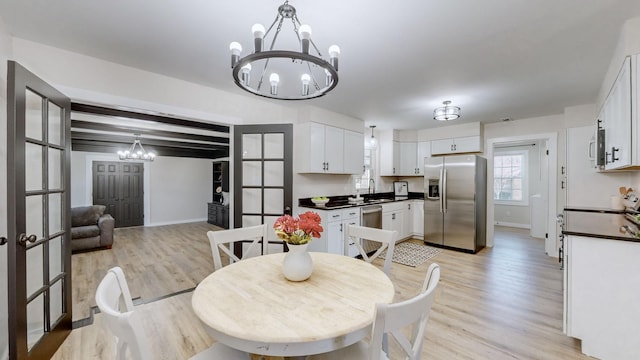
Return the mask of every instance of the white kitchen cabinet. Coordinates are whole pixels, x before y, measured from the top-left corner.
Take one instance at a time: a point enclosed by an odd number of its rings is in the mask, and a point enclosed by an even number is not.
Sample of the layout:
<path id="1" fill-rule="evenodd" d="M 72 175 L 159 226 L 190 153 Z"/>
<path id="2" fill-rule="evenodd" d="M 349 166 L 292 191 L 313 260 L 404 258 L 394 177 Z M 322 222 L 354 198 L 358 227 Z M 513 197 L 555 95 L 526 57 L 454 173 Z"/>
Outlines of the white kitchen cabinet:
<path id="1" fill-rule="evenodd" d="M 632 80 L 631 57 L 626 57 L 615 81 L 601 109 L 599 118 L 605 131 L 605 170 L 611 170 L 623 168 L 632 165 L 632 162 L 640 163 L 639 159 L 632 159 L 632 131 L 634 127 L 632 125 Z"/>
<path id="2" fill-rule="evenodd" d="M 420 239 L 424 239 L 424 200 L 413 200 L 412 210 L 413 220 L 412 224 L 413 236 Z"/>
<path id="3" fill-rule="evenodd" d="M 321 234 L 321 238 L 314 238 L 308 247 L 309 251 L 324 252 L 328 252 L 342 254 L 341 231 L 342 212 L 339 208 L 335 210 L 313 210 L 321 216 L 321 225 L 324 230 Z M 301 209 L 300 212 L 304 212 L 309 209 Z"/>
<path id="4" fill-rule="evenodd" d="M 569 336 L 581 339 L 582 352 L 595 358 L 606 359 L 632 359 L 638 356 L 637 345 L 640 341 L 640 334 L 637 330 L 640 319 L 640 284 L 634 275 L 640 273 L 640 243 L 636 242 L 576 236 L 565 236 L 565 333 Z"/>
<path id="5" fill-rule="evenodd" d="M 405 238 L 411 238 L 413 234 L 413 214 L 415 210 L 415 205 L 414 207 L 413 201 L 408 200 L 406 201 L 402 201 L 403 205 L 403 216 L 402 214 L 403 222 L 403 226 L 402 228 L 403 232 L 400 237 L 404 239 Z"/>
<path id="6" fill-rule="evenodd" d="M 424 142 L 402 142 L 399 144 L 400 150 L 400 157 L 399 161 L 400 167 L 399 175 L 404 176 L 420 176 L 424 175 L 424 157 L 430 157 L 431 153 L 430 142 L 426 141 Z"/>
<path id="7" fill-rule="evenodd" d="M 361 175 L 364 171 L 364 134 L 355 132 L 354 131 L 344 130 L 344 165 L 343 172 L 347 174 L 356 174 Z"/>
<path id="8" fill-rule="evenodd" d="M 360 225 L 360 207 L 351 207 L 351 208 L 328 210 L 314 210 L 321 216 L 321 225 L 324 230 L 321 234 L 321 238 L 314 238 L 308 247 L 309 251 L 325 252 L 343 255 L 345 250 L 344 244 L 345 238 L 345 227 L 349 224 Z M 358 251 L 355 245 L 347 248 L 349 256 L 356 256 Z"/>
<path id="9" fill-rule="evenodd" d="M 431 142 L 431 155 L 436 155 L 460 153 L 482 152 L 481 136 L 468 136 L 467 137 L 463 137 L 443 139 L 433 140 Z"/>
<path id="10" fill-rule="evenodd" d="M 397 241 L 403 239 L 405 234 L 404 225 L 404 221 L 405 207 L 403 202 L 395 202 L 393 203 L 389 203 L 383 204 L 382 225 L 382 229 L 394 231 L 397 231 L 398 234 Z"/>
<path id="11" fill-rule="evenodd" d="M 364 157 L 364 134 L 318 123 L 309 122 L 296 125 L 296 138 L 295 142 L 296 150 L 296 168 L 298 173 L 356 174 L 363 173 Z"/>
<path id="12" fill-rule="evenodd" d="M 346 227 L 349 225 L 355 225 L 359 226 L 361 224 L 360 219 L 360 207 L 353 207 L 355 208 L 342 209 L 342 225 L 341 232 L 342 230 L 343 247 L 346 241 L 347 245 L 343 252 L 344 255 L 352 257 L 355 257 L 360 254 L 359 250 L 354 242 L 346 237 Z"/>
<path id="13" fill-rule="evenodd" d="M 400 143 L 394 138 L 395 130 L 392 130 L 380 132 L 379 139 L 379 152 L 378 152 L 380 160 L 380 176 L 400 176 L 400 150 L 401 152 Z"/>

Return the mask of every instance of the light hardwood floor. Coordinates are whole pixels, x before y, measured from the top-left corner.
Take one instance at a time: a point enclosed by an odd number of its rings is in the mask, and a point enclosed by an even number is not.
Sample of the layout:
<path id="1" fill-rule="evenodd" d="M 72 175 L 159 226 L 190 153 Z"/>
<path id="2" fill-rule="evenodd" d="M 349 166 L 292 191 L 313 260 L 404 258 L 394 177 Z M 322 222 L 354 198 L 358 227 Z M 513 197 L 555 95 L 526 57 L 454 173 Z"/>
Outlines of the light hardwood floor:
<path id="1" fill-rule="evenodd" d="M 495 247 L 485 249 L 475 255 L 445 250 L 424 264 L 414 268 L 392 263 L 391 277 L 396 287 L 396 301 L 411 297 L 419 291 L 429 264 L 434 261 L 441 265 L 442 276 L 425 336 L 422 359 L 591 359 L 579 353 L 580 342 L 562 334 L 562 274 L 556 259 L 545 255 L 543 240 L 530 238 L 525 230 L 498 227 L 495 234 Z M 119 264 L 124 270 L 134 296 L 148 303 L 137 306 L 137 310 L 144 314 L 144 327 L 154 351 L 153 359 L 186 359 L 209 346 L 213 341 L 206 333 L 191 309 L 191 291 L 160 300 L 153 300 L 168 294 L 192 288 L 214 269 L 205 232 L 216 227 L 205 223 L 195 223 L 149 228 L 117 229 L 113 250 L 73 255 L 74 319 L 85 318 L 89 312 L 97 284 L 109 267 Z M 53 359 L 113 359 L 113 340 L 101 327 L 101 317 L 99 313 L 94 318 L 94 324 L 74 330 Z M 382 267 L 382 261 L 376 260 L 375 265 Z"/>

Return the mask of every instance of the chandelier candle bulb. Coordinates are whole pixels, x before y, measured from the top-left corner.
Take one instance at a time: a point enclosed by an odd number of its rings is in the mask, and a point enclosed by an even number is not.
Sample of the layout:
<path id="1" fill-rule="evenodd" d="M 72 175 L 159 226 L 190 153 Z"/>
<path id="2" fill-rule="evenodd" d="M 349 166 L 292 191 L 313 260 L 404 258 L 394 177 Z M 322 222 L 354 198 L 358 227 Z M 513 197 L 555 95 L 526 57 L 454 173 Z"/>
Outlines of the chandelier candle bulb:
<path id="1" fill-rule="evenodd" d="M 335 45 L 331 45 L 328 50 L 330 58 L 331 65 L 333 66 L 336 71 L 338 71 L 338 57 L 340 54 L 340 50 L 339 46 Z"/>
<path id="2" fill-rule="evenodd" d="M 311 80 L 311 78 L 309 74 L 304 74 L 301 76 L 302 88 L 302 95 L 305 96 L 309 94 L 309 84 Z"/>
<path id="3" fill-rule="evenodd" d="M 273 73 L 270 75 L 271 93 L 273 95 L 277 95 L 278 86 L 279 82 L 279 76 L 277 73 Z"/>
<path id="4" fill-rule="evenodd" d="M 302 53 L 307 54 L 309 53 L 310 38 L 311 38 L 312 31 L 310 26 L 306 24 L 300 26 L 298 33 L 301 39 L 302 49 Z"/>
<path id="5" fill-rule="evenodd" d="M 241 68 L 242 70 L 242 80 L 243 84 L 248 86 L 250 82 L 250 73 L 252 68 L 250 63 Z"/>
<path id="6" fill-rule="evenodd" d="M 259 24 L 254 24 L 252 27 L 252 31 L 254 38 L 255 48 L 255 52 L 257 53 L 262 51 L 262 48 L 263 38 L 265 34 L 265 29 L 263 25 Z"/>
<path id="7" fill-rule="evenodd" d="M 242 51 L 242 47 L 240 43 L 236 42 L 231 42 L 229 47 L 232 55 L 231 62 L 231 67 L 233 68 L 238 62 Z"/>

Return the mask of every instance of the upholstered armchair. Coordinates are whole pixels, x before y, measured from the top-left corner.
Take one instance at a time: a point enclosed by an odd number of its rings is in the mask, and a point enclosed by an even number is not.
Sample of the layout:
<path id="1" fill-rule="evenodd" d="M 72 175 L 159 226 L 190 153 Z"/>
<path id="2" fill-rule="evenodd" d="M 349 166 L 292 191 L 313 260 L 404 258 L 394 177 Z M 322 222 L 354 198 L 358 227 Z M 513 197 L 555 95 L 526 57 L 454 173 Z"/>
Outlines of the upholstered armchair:
<path id="1" fill-rule="evenodd" d="M 93 206 L 76 207 L 71 209 L 71 245 L 72 251 L 84 250 L 98 248 L 102 248 L 111 249 L 113 242 L 113 233 L 115 222 L 114 218 L 109 214 L 104 214 L 105 209 L 105 205 L 91 205 Z"/>

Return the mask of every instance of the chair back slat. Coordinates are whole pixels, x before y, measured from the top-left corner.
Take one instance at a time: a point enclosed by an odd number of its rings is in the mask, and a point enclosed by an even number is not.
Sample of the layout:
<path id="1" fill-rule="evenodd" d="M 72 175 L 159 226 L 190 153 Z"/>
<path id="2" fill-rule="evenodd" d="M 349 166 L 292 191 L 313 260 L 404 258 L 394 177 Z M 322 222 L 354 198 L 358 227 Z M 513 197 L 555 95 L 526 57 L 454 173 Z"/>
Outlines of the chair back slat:
<path id="1" fill-rule="evenodd" d="M 267 224 L 233 229 L 214 231 L 208 231 L 207 235 L 210 242 L 214 264 L 214 270 L 218 270 L 223 267 L 220 251 L 228 255 L 231 263 L 242 260 L 242 258 L 246 258 L 267 253 Z M 237 257 L 232 251 L 234 243 L 240 241 L 249 241 L 250 245 L 241 258 Z"/>
<path id="2" fill-rule="evenodd" d="M 387 251 L 383 269 L 385 274 L 389 275 L 396 240 L 398 235 L 397 231 L 392 231 L 354 225 L 346 225 L 346 239 L 352 239 L 354 242 L 363 259 L 368 262 L 372 262 L 374 260 L 386 249 Z M 367 240 L 381 243 L 381 245 L 373 254 L 368 255 L 362 244 L 363 240 Z M 345 241 L 345 246 L 344 253 L 348 254 L 348 245 L 349 241 Z"/>

